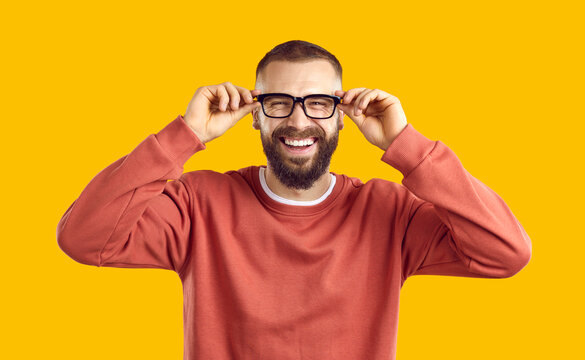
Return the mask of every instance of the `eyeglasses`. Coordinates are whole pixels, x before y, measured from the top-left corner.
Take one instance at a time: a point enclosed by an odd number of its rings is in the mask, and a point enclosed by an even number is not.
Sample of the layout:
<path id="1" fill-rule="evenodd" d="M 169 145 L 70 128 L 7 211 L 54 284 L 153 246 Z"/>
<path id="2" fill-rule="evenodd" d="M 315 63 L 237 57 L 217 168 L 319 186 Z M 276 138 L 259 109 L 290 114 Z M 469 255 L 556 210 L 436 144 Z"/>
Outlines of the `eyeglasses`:
<path id="1" fill-rule="evenodd" d="M 313 94 L 302 97 L 295 97 L 291 95 L 283 93 L 269 93 L 257 95 L 257 99 L 261 103 L 263 112 L 267 117 L 274 118 L 285 118 L 292 115 L 296 103 L 300 102 L 305 115 L 310 118 L 317 119 L 324 119 L 331 118 L 335 111 L 336 105 L 341 102 L 341 97 L 337 96 L 322 94 Z"/>

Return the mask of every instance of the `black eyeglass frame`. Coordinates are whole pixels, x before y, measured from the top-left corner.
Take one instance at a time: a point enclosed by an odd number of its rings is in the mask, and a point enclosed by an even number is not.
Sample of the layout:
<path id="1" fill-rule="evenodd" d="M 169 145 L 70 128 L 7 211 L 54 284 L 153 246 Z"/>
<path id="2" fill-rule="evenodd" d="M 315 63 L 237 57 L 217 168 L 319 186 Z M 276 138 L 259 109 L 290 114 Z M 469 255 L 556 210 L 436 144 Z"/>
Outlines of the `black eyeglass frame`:
<path id="1" fill-rule="evenodd" d="M 296 97 L 289 94 L 283 93 L 267 93 L 265 94 L 260 94 L 256 96 L 257 99 L 261 104 L 264 115 L 270 118 L 286 118 L 292 115 L 294 111 L 296 103 L 300 102 L 304 113 L 308 118 L 317 119 L 326 119 L 330 118 L 335 114 L 335 110 L 338 104 L 341 103 L 341 97 L 333 95 L 321 94 L 311 94 L 304 97 Z M 264 106 L 264 98 L 269 96 L 284 96 L 292 99 L 293 103 L 289 114 L 285 116 L 273 116 L 267 115 Z M 306 111 L 305 102 L 306 99 L 314 98 L 316 97 L 327 97 L 333 99 L 334 105 L 331 115 L 327 117 L 317 117 L 309 116 Z"/>

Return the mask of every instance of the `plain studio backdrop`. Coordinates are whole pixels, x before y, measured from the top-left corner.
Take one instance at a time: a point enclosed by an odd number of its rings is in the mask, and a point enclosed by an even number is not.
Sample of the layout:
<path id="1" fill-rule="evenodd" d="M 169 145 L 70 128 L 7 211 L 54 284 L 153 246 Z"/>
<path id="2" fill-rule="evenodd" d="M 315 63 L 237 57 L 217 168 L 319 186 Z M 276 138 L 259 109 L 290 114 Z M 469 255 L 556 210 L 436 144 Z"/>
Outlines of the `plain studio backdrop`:
<path id="1" fill-rule="evenodd" d="M 356 87 L 379 88 L 400 98 L 409 123 L 429 139 L 442 141 L 455 152 L 467 170 L 503 198 L 530 236 L 534 248 L 531 262 L 515 277 L 504 279 L 480 279 L 415 275 L 402 288 L 397 353 L 399 360 L 438 359 L 500 359 L 575 358 L 581 350 L 584 299 L 580 289 L 583 282 L 583 150 L 583 29 L 578 23 L 584 14 L 576 2 L 506 1 L 383 1 L 206 2 L 177 1 L 169 5 L 153 1 L 47 2 L 5 3 L 0 12 L 2 40 L 1 70 L 2 168 L 3 206 L 1 328 L 0 359 L 183 359 L 182 288 L 178 274 L 165 270 L 99 268 L 76 263 L 58 248 L 55 229 L 61 216 L 100 170 L 131 151 L 150 134 L 156 133 L 185 110 L 197 87 L 228 81 L 252 89 L 256 64 L 269 49 L 284 41 L 298 39 L 317 43 L 337 56 L 344 69 L 344 90 Z M 220 172 L 265 163 L 258 132 L 253 129 L 249 115 L 185 164 L 185 171 L 212 169 Z M 330 170 L 367 180 L 377 177 L 400 183 L 403 175 L 380 160 L 383 151 L 369 144 L 347 116 Z"/>

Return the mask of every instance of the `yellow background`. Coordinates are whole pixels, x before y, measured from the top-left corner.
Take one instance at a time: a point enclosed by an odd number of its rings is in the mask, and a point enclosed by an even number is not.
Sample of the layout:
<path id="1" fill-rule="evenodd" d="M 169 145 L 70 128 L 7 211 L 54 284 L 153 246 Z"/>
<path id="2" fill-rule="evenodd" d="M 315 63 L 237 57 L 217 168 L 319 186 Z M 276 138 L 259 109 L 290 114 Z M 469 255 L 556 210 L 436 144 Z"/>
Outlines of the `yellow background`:
<path id="1" fill-rule="evenodd" d="M 229 81 L 252 89 L 256 64 L 274 45 L 296 38 L 318 43 L 336 55 L 344 67 L 344 89 L 361 86 L 382 89 L 400 98 L 409 122 L 429 139 L 442 141 L 455 152 L 469 172 L 503 197 L 533 241 L 533 260 L 516 276 L 506 279 L 478 279 L 432 276 L 411 277 L 402 289 L 397 359 L 573 359 L 582 354 L 583 322 L 583 188 L 584 96 L 582 8 L 569 1 L 338 1 L 311 1 L 172 2 L 169 6 L 160 1 L 33 1 L 1 5 L 0 22 L 2 37 L 1 82 L 3 229 L 0 269 L 2 275 L 0 359 L 183 359 L 182 286 L 176 273 L 164 270 L 99 268 L 76 263 L 58 248 L 55 233 L 58 220 L 95 174 L 183 113 L 197 87 Z M 266 163 L 249 115 L 185 164 L 185 171 L 211 169 L 222 171 Z M 348 117 L 330 169 L 366 180 L 376 176 L 400 183 L 402 174 L 380 161 L 381 151 L 367 142 Z"/>

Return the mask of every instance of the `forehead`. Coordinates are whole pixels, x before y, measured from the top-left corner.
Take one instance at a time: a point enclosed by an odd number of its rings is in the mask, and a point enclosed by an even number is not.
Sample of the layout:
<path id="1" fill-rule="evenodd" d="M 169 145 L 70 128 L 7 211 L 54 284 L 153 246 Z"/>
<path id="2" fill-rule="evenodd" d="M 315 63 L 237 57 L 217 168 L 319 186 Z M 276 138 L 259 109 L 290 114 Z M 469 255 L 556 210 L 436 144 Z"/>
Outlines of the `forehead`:
<path id="1" fill-rule="evenodd" d="M 304 96 L 313 93 L 318 93 L 333 94 L 335 90 L 341 90 L 341 84 L 333 66 L 328 61 L 319 59 L 302 62 L 276 61 L 269 63 L 266 67 L 259 75 L 256 88 L 261 89 L 263 93 L 281 92 L 290 94 L 294 96 Z"/>

